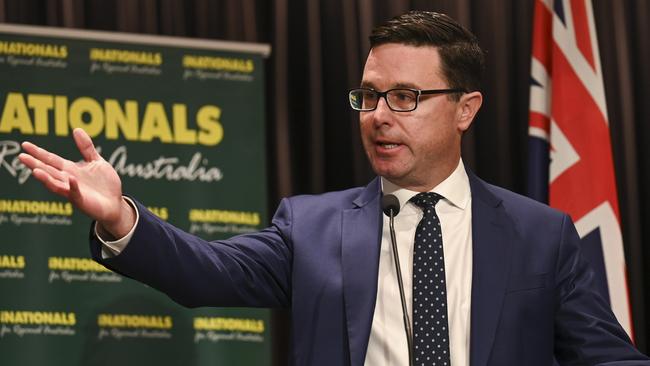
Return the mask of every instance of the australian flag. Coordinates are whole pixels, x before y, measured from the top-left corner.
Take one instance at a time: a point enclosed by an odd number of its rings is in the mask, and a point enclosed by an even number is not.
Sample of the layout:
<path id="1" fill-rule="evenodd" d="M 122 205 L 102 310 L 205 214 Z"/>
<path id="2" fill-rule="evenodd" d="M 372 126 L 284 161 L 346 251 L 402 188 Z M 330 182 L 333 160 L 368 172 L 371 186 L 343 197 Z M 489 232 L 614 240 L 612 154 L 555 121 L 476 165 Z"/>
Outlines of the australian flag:
<path id="1" fill-rule="evenodd" d="M 628 334 L 633 338 L 624 253 L 605 94 L 591 0 L 535 0 L 533 34 L 529 121 L 529 158 L 528 191 L 529 196 L 567 213 L 572 217 L 582 241 L 583 252 L 595 270 L 600 292 L 609 301 L 613 311 Z"/>

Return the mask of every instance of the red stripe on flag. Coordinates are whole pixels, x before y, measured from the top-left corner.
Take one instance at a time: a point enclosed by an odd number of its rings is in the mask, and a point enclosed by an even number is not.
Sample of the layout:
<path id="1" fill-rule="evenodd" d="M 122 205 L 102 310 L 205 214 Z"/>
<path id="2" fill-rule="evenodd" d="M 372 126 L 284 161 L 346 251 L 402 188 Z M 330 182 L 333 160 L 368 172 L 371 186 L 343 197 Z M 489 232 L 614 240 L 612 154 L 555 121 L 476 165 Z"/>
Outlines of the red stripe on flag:
<path id="1" fill-rule="evenodd" d="M 547 116 L 541 113 L 533 111 L 529 111 L 529 127 L 536 127 L 542 129 L 547 133 L 550 134 L 550 118 Z"/>
<path id="2" fill-rule="evenodd" d="M 594 71 L 596 69 L 595 65 L 593 52 L 591 44 L 590 32 L 585 4 L 585 0 L 573 0 L 570 2 L 573 16 L 573 21 L 577 45 L 579 49 Z"/>
<path id="3" fill-rule="evenodd" d="M 604 201 L 609 201 L 620 224 L 620 219 L 609 130 L 606 119 L 587 90 L 557 46 L 554 46 L 554 57 L 553 94 L 552 116 L 579 156 L 579 161 L 559 176 L 551 184 L 549 192 L 551 206 L 556 207 L 570 214 L 573 220 L 577 221 L 583 216 Z"/>
<path id="4" fill-rule="evenodd" d="M 533 35 L 532 56 L 544 65 L 547 70 L 547 73 L 551 74 L 551 56 L 552 34 L 551 28 L 552 24 L 552 14 L 546 6 L 539 0 L 535 1 Z"/>

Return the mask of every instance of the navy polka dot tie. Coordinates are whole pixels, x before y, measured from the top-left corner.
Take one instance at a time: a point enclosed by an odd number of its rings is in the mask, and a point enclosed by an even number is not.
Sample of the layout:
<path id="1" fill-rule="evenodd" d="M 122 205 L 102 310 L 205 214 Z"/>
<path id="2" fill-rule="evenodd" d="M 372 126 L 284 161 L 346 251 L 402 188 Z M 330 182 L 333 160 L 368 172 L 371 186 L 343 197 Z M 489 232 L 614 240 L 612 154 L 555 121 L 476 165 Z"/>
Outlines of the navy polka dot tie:
<path id="1" fill-rule="evenodd" d="M 413 264 L 413 303 L 414 365 L 422 365 L 451 366 L 450 358 L 447 311 L 445 270 L 442 237 L 440 222 L 435 211 L 435 206 L 443 197 L 435 192 L 418 193 L 410 200 L 421 208 L 424 214 L 417 227 L 414 243 Z"/>

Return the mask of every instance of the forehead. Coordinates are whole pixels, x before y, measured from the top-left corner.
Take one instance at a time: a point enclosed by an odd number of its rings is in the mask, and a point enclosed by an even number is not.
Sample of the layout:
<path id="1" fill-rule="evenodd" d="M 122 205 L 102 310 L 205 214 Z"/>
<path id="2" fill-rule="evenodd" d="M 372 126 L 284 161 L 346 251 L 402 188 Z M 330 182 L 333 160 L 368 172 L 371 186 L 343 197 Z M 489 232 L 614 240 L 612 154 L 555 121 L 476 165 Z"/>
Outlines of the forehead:
<path id="1" fill-rule="evenodd" d="M 370 52 L 366 61 L 363 74 L 362 85 L 369 86 L 382 90 L 393 87 L 408 86 L 425 89 L 442 88 L 446 85 L 440 69 L 440 56 L 437 48 L 430 46 L 415 46 L 392 43 L 374 47 Z"/>

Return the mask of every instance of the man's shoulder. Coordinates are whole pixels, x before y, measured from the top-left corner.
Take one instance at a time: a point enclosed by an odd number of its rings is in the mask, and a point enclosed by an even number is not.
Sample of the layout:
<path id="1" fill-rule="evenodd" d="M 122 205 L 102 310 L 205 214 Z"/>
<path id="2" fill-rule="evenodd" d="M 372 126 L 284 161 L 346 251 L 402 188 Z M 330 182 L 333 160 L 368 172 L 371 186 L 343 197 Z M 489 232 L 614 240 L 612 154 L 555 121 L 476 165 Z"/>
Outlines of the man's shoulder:
<path id="1" fill-rule="evenodd" d="M 354 201 L 361 196 L 368 187 L 356 187 L 337 191 L 331 191 L 318 194 L 304 194 L 292 196 L 287 198 L 293 206 L 311 206 L 316 205 L 321 206 L 334 206 L 342 208 L 351 208 L 355 206 Z"/>
<path id="2" fill-rule="evenodd" d="M 477 181 L 472 192 L 473 208 L 478 209 L 475 213 L 479 214 L 482 218 L 497 222 L 506 227 L 510 228 L 517 234 L 513 237 L 519 238 L 524 248 L 537 248 L 543 252 L 556 248 L 558 235 L 563 231 L 567 222 L 567 215 L 543 203 L 501 187 L 481 181 Z M 494 209 L 480 209 L 481 204 L 486 204 Z"/>
<path id="3" fill-rule="evenodd" d="M 496 204 L 501 204 L 506 210 L 510 214 L 516 217 L 534 217 L 538 219 L 548 218 L 552 217 L 556 218 L 565 214 L 560 211 L 551 207 L 546 204 L 499 186 L 488 183 L 476 177 L 478 185 L 483 187 L 487 193 L 483 192 L 478 192 L 478 196 L 473 191 L 473 199 L 480 199 L 486 196 L 493 196 L 489 199 L 493 199 Z"/>

